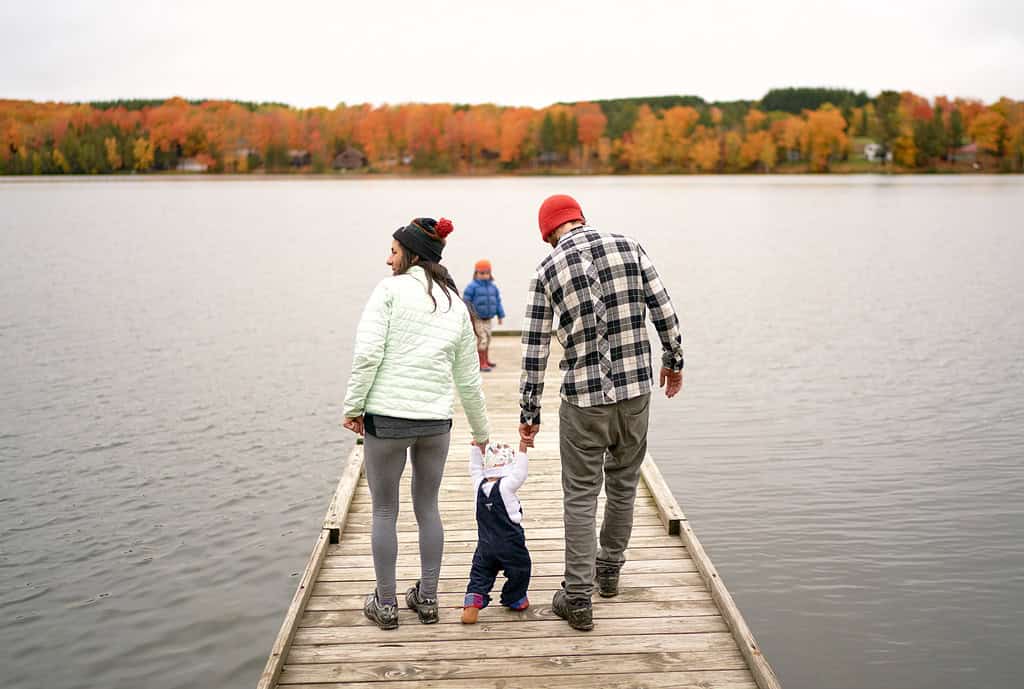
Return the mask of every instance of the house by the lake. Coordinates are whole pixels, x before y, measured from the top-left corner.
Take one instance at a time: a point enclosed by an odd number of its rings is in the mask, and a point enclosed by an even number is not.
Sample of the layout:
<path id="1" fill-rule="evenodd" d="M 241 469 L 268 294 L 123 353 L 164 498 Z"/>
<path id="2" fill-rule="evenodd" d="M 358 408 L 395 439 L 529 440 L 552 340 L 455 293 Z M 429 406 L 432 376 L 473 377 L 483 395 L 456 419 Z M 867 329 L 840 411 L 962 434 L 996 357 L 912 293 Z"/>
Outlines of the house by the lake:
<path id="1" fill-rule="evenodd" d="M 337 170 L 352 170 L 361 168 L 366 166 L 367 160 L 364 154 L 359 149 L 352 147 L 348 147 L 341 153 L 336 156 L 332 163 L 332 167 Z"/>

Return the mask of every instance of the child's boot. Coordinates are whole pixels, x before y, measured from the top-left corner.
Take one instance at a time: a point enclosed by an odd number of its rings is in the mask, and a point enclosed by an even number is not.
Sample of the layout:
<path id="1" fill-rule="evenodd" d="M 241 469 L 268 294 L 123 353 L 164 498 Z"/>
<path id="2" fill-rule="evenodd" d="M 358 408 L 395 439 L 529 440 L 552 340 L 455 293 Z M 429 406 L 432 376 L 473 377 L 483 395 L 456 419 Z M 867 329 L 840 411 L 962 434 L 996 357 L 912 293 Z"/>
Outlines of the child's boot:
<path id="1" fill-rule="evenodd" d="M 486 355 L 484 351 L 478 350 L 478 354 L 480 370 L 482 372 L 488 372 L 492 370 L 492 367 L 488 364 Z"/>
<path id="2" fill-rule="evenodd" d="M 484 598 L 479 594 L 466 594 L 464 601 L 464 606 L 461 620 L 463 624 L 475 624 L 478 620 L 480 610 L 484 605 Z"/>
<path id="3" fill-rule="evenodd" d="M 492 368 L 496 368 L 497 364 L 489 360 L 489 348 L 484 351 L 484 359 L 487 363 L 488 366 Z"/>

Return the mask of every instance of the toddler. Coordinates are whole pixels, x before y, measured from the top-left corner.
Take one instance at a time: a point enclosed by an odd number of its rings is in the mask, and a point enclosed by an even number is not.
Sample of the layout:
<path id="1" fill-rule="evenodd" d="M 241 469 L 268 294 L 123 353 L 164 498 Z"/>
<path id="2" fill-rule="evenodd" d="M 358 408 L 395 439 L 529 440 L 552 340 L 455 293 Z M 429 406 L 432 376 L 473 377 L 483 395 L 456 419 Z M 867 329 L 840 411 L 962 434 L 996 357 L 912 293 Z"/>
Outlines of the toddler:
<path id="1" fill-rule="evenodd" d="M 505 314 L 501 300 L 500 291 L 494 283 L 491 264 L 488 260 L 482 259 L 475 264 L 474 280 L 465 288 L 463 297 L 473 317 L 473 325 L 477 337 L 478 353 L 481 371 L 490 371 L 496 366 L 489 359 L 489 347 L 494 318 L 497 317 L 498 323 L 502 325 Z"/>
<path id="2" fill-rule="evenodd" d="M 490 592 L 499 571 L 504 571 L 507 580 L 501 590 L 500 604 L 516 611 L 526 610 L 529 605 L 527 593 L 531 575 L 532 565 L 522 526 L 523 511 L 516 492 L 526 481 L 528 470 L 528 460 L 525 446 L 521 443 L 518 453 L 511 446 L 489 444 L 483 454 L 478 446 L 472 446 L 470 453 L 470 472 L 474 489 L 478 530 L 478 542 L 473 558 L 462 617 L 462 623 L 472 624 L 477 621 L 480 610 L 491 602 Z"/>

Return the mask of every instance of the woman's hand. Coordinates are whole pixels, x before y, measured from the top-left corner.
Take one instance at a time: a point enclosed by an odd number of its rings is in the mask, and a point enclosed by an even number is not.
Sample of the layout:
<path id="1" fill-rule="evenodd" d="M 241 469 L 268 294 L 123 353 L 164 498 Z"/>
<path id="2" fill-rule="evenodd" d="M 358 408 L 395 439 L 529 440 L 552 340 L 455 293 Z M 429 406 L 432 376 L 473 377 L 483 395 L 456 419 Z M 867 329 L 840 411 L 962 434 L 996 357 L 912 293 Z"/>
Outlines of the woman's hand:
<path id="1" fill-rule="evenodd" d="M 364 415 L 360 415 L 353 418 L 346 418 L 343 423 L 343 426 L 353 432 L 360 436 L 364 435 Z"/>

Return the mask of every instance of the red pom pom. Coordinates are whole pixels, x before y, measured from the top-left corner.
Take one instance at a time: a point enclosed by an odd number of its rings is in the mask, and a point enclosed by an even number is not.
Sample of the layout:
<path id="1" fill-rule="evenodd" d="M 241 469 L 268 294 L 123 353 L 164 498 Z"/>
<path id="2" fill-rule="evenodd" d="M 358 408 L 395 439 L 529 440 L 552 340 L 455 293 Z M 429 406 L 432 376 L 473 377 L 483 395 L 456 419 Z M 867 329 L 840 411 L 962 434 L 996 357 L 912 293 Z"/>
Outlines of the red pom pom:
<path id="1" fill-rule="evenodd" d="M 453 222 L 445 218 L 440 218 L 436 225 L 435 230 L 439 237 L 443 239 L 447 237 L 454 229 Z"/>

